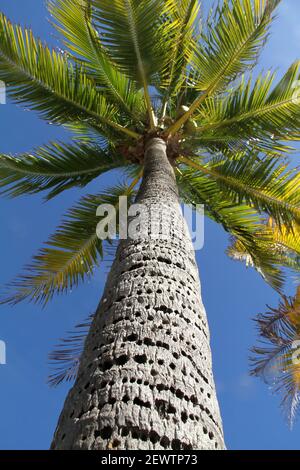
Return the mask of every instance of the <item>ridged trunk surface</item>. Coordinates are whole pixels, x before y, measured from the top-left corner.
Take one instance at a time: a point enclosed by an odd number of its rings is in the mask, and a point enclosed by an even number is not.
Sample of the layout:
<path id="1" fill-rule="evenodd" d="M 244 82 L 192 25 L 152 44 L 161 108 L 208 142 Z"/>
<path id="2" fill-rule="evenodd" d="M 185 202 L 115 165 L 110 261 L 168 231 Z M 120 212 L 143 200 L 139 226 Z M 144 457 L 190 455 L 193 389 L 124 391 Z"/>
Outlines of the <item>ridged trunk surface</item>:
<path id="1" fill-rule="evenodd" d="M 161 222 L 171 229 L 171 236 L 166 239 L 151 239 L 147 236 L 121 241 L 105 289 L 86 342 L 77 380 L 68 395 L 60 417 L 51 449 L 172 449 L 176 450 L 193 449 L 224 449 L 222 426 L 213 378 L 207 319 L 201 298 L 198 271 L 192 244 L 187 230 L 178 230 L 183 219 L 179 203 L 174 172 L 166 154 L 166 144 L 162 139 L 154 138 L 148 142 L 145 154 L 145 166 L 144 177 L 136 200 L 147 209 L 155 207 L 171 216 Z"/>

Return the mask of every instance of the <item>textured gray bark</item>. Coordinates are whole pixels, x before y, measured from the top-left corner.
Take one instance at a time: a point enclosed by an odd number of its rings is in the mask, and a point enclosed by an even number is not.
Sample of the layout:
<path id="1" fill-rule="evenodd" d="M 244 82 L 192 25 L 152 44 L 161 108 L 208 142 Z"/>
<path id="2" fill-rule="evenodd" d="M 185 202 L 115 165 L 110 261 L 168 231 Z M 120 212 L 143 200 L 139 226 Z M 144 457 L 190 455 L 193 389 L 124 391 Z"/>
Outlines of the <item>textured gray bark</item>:
<path id="1" fill-rule="evenodd" d="M 52 444 L 53 449 L 224 449 L 222 426 L 213 378 L 207 319 L 201 299 L 198 270 L 191 241 L 186 230 L 178 230 L 182 220 L 173 168 L 166 155 L 166 145 L 162 139 L 154 138 L 148 142 L 145 154 L 145 168 L 143 181 L 136 200 L 147 208 L 159 207 L 170 215 L 170 219 L 162 221 L 172 233 L 167 240 L 151 239 L 147 236 L 121 241 L 98 309 L 85 345 L 77 380 L 67 397 Z"/>

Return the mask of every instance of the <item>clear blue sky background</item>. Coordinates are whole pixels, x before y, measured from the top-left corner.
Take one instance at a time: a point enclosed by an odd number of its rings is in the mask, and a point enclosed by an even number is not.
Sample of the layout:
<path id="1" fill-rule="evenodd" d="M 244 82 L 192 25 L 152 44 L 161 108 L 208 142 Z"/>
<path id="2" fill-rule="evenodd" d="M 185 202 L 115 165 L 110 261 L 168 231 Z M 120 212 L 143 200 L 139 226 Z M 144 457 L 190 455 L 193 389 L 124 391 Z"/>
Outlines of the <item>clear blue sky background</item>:
<path id="1" fill-rule="evenodd" d="M 289 430 L 278 407 L 279 401 L 259 380 L 248 376 L 248 351 L 255 341 L 255 329 L 251 317 L 265 309 L 265 304 L 277 305 L 277 295 L 267 286 L 256 272 L 228 259 L 224 253 L 228 239 L 220 227 L 208 221 L 205 228 L 205 247 L 197 255 L 202 282 L 203 295 L 211 330 L 215 377 L 224 424 L 226 442 L 229 449 L 300 449 L 299 438 L 300 424 L 296 424 L 293 433 Z M 0 366 L 0 449 L 48 449 L 68 386 L 51 389 L 46 384 L 48 370 L 47 355 L 57 340 L 76 324 L 94 311 L 100 297 L 105 279 L 105 272 L 99 270 L 91 283 L 81 287 L 68 296 L 56 298 L 45 310 L 30 304 L 21 304 L 14 308 L 0 307 L 0 338 L 7 343 L 7 366 Z M 82 193 L 73 189 L 45 205 L 40 197 L 24 197 L 14 200 L 0 199 L 1 222 L 0 243 L 0 285 L 10 280 L 22 267 L 58 224 L 64 211 L 76 202 Z M 44 123 L 34 114 L 9 103 L 0 107 L 0 153 L 28 151 L 35 146 L 54 140 L 68 137 L 61 129 Z M 279 17 L 272 29 L 272 35 L 260 61 L 260 69 L 277 68 L 280 74 L 296 59 L 300 57 L 300 3 L 295 0 L 283 0 L 279 12 Z M 31 26 L 34 32 L 56 47 L 59 43 L 47 20 L 48 16 L 43 0 L 0 0 L 0 9 L 14 21 Z M 83 193 L 100 191 L 104 183 L 98 181 L 90 184 Z M 288 293 L 293 294 L 294 286 L 289 284 Z M 111 176 L 104 182 L 109 185 L 112 181 Z M 210 2 L 203 0 L 205 6 Z"/>

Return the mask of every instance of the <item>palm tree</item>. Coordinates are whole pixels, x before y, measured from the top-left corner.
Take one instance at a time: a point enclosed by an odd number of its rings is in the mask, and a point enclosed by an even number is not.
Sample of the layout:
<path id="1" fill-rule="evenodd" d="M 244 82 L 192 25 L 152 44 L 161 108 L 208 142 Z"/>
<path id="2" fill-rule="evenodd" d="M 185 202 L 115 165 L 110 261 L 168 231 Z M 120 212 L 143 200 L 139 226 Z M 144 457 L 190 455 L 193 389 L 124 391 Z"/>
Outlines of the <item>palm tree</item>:
<path id="1" fill-rule="evenodd" d="M 275 75 L 269 72 L 254 79 L 251 72 L 266 41 L 279 0 L 235 0 L 220 2 L 203 22 L 198 0 L 49 0 L 48 5 L 55 26 L 64 40 L 65 51 L 50 50 L 28 30 L 11 24 L 4 15 L 0 15 L 0 79 L 6 83 L 9 96 L 15 101 L 36 110 L 43 119 L 67 128 L 73 135 L 72 143 L 51 143 L 30 153 L 16 156 L 0 155 L 0 173 L 3 192 L 13 197 L 45 191 L 47 200 L 72 187 L 81 187 L 116 167 L 125 171 L 125 183 L 95 195 L 85 196 L 66 216 L 57 231 L 20 276 L 10 284 L 3 302 L 14 304 L 25 299 L 46 304 L 55 294 L 66 292 L 90 276 L 111 245 L 96 236 L 97 206 L 110 203 L 119 211 L 120 196 L 126 196 L 149 210 L 155 208 L 170 215 L 168 239 L 153 239 L 146 235 L 120 240 L 102 298 L 91 322 L 85 342 L 78 369 L 74 365 L 80 345 L 76 334 L 70 339 L 75 351 L 63 349 L 53 354 L 64 364 L 51 379 L 53 383 L 76 376 L 76 381 L 67 397 L 52 444 L 52 449 L 223 449 L 225 445 L 213 378 L 207 319 L 201 298 L 197 265 L 191 240 L 186 230 L 176 230 L 183 224 L 179 201 L 193 205 L 204 204 L 206 215 L 220 224 L 232 237 L 229 255 L 254 266 L 271 286 L 281 293 L 287 269 L 297 270 L 299 203 L 299 175 L 288 166 L 289 142 L 299 138 L 300 113 L 299 98 L 299 62 L 294 63 L 275 85 Z M 270 217 L 279 231 L 288 231 L 290 242 L 277 243 Z"/>

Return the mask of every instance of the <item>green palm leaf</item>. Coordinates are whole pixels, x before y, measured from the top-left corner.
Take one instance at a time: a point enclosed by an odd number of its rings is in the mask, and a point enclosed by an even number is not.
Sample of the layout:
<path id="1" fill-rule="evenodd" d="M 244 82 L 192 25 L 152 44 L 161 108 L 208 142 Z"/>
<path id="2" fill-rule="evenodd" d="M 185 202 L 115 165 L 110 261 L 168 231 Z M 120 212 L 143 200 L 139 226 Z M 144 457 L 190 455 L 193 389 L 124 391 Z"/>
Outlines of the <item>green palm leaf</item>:
<path id="1" fill-rule="evenodd" d="M 143 96 L 136 88 L 135 84 L 119 70 L 114 66 L 101 43 L 100 37 L 93 25 L 91 19 L 89 12 L 89 0 L 48 0 L 48 9 L 56 21 L 55 26 L 60 33 L 65 37 L 65 43 L 68 48 L 79 57 L 84 64 L 87 72 L 96 82 L 98 88 L 102 93 L 106 93 L 108 97 L 126 113 L 130 116 L 140 119 L 141 115 L 145 111 L 143 103 Z"/>
<path id="2" fill-rule="evenodd" d="M 38 254 L 34 256 L 32 263 L 26 267 L 26 272 L 7 286 L 7 294 L 4 293 L 2 303 L 7 303 L 13 305 L 27 299 L 31 301 L 45 305 L 54 295 L 67 292 L 93 274 L 94 270 L 103 256 L 103 242 L 97 237 L 96 228 L 99 221 L 96 216 L 97 207 L 102 204 L 111 204 L 118 209 L 119 197 L 123 195 L 132 196 L 133 188 L 137 181 L 130 186 L 119 186 L 98 195 L 83 197 L 78 205 L 70 210 L 55 234 L 51 236 L 45 247 L 40 250 Z"/>
<path id="3" fill-rule="evenodd" d="M 196 206 L 196 204 L 204 204 L 205 210 L 205 214 L 218 223 L 236 240 L 239 246 L 243 247 L 242 251 L 243 255 L 238 258 L 231 253 L 227 252 L 232 258 L 246 260 L 247 264 L 253 266 L 274 289 L 280 291 L 284 280 L 284 275 L 280 271 L 277 260 L 276 254 L 268 249 L 272 240 L 272 233 L 265 231 L 264 219 L 252 208 L 244 204 L 238 204 L 227 198 L 221 193 L 218 186 L 215 181 L 206 179 L 205 175 L 195 174 L 190 170 L 186 169 L 181 169 L 178 179 L 179 188 L 183 201 L 189 204 Z M 257 237 L 258 231 L 264 235 Z"/>
<path id="4" fill-rule="evenodd" d="M 83 187 L 93 179 L 102 174 L 113 169 L 124 166 L 129 164 L 116 151 L 103 149 L 95 145 L 91 145 L 83 143 L 75 144 L 52 143 L 52 144 L 36 149 L 33 153 L 14 156 L 4 155 L 0 155 L 0 188 L 6 188 L 0 193 L 15 197 L 25 194 L 33 194 L 42 191 L 49 191 L 46 198 L 48 200 L 59 194 L 66 189 L 76 186 Z"/>
<path id="5" fill-rule="evenodd" d="M 132 0 L 117 0 L 113 2 L 109 0 L 92 0 L 93 9 L 93 15 L 97 21 L 97 26 L 101 34 L 101 42 L 106 48 L 110 56 L 124 73 L 136 81 L 143 89 L 149 117 L 150 128 L 155 128 L 155 123 L 149 91 L 149 85 L 154 84 L 158 81 L 159 74 L 163 71 L 168 58 L 168 53 L 172 38 L 173 24 L 167 21 L 163 22 L 164 15 L 169 17 L 174 7 L 174 1 L 152 0 L 148 1 Z"/>
<path id="6" fill-rule="evenodd" d="M 53 122 L 63 124 L 72 120 L 87 121 L 101 133 L 110 137 L 112 132 L 120 132 L 136 138 L 137 134 L 123 127 L 117 120 L 117 111 L 96 89 L 92 81 L 88 79 L 84 72 L 83 68 L 74 67 L 63 55 L 49 49 L 35 39 L 31 31 L 18 26 L 14 27 L 3 14 L 0 14 L 0 78 L 8 85 L 7 89 L 8 93 L 16 102 L 30 105 L 32 109 L 38 111 L 43 118 Z"/>
<path id="7" fill-rule="evenodd" d="M 172 48 L 169 53 L 169 60 L 163 73 L 160 85 L 162 89 L 164 103 L 163 108 L 167 106 L 168 100 L 180 90 L 186 79 L 187 67 L 191 60 L 196 46 L 197 36 L 199 33 L 196 26 L 199 19 L 200 6 L 198 0 L 183 0 L 179 2 L 174 0 L 173 17 L 169 20 L 174 24 L 173 31 L 173 39 Z"/>
<path id="8" fill-rule="evenodd" d="M 256 62 L 259 53 L 265 42 L 273 16 L 273 12 L 281 0 L 263 0 L 259 1 L 245 0 L 232 0 L 224 2 L 220 2 L 207 22 L 207 31 L 202 33 L 202 40 L 199 44 L 193 62 L 194 74 L 189 74 L 190 86 L 200 92 L 196 97 L 186 113 L 181 116 L 165 133 L 175 134 L 181 127 L 208 97 L 223 90 L 232 81 L 247 68 L 252 67 Z"/>
<path id="9" fill-rule="evenodd" d="M 300 64 L 297 60 L 289 69 L 277 85 L 271 90 L 275 75 L 269 73 L 265 76 L 260 76 L 252 87 L 252 80 L 242 80 L 238 87 L 223 97 L 206 101 L 201 108 L 201 112 L 196 120 L 199 125 L 196 134 L 200 137 L 197 143 L 201 145 L 201 138 L 206 142 L 216 139 L 227 138 L 229 143 L 244 140 L 253 145 L 262 149 L 277 148 L 280 140 L 299 139 L 300 115 L 300 106 L 299 93 L 300 87 L 299 76 L 299 68 Z"/>
<path id="10" fill-rule="evenodd" d="M 276 264 L 283 267 L 296 272 L 299 273 L 300 269 L 300 232 L 298 223 L 291 226 L 293 227 L 281 226 L 276 225 L 271 219 L 260 228 L 255 235 L 256 239 L 259 241 L 261 237 L 265 238 L 267 235 L 269 238 L 269 244 L 267 248 L 269 253 L 272 253 L 276 260 Z M 228 254 L 234 259 L 238 259 L 242 261 L 246 261 L 250 259 L 246 246 L 235 240 L 228 249 Z"/>
<path id="11" fill-rule="evenodd" d="M 300 177 L 299 173 L 291 170 L 287 171 L 286 165 L 282 165 L 278 159 L 274 157 L 268 157 L 260 158 L 255 154 L 251 155 L 242 153 L 240 157 L 237 154 L 233 160 L 228 158 L 224 160 L 224 156 L 214 159 L 207 164 L 203 165 L 198 164 L 195 160 L 188 159 L 183 157 L 182 161 L 211 178 L 215 180 L 223 194 L 235 203 L 245 203 L 256 208 L 260 212 L 265 212 L 271 216 L 279 225 L 283 224 L 290 225 L 295 219 L 300 221 L 300 211 L 299 207 L 300 199 Z"/>

